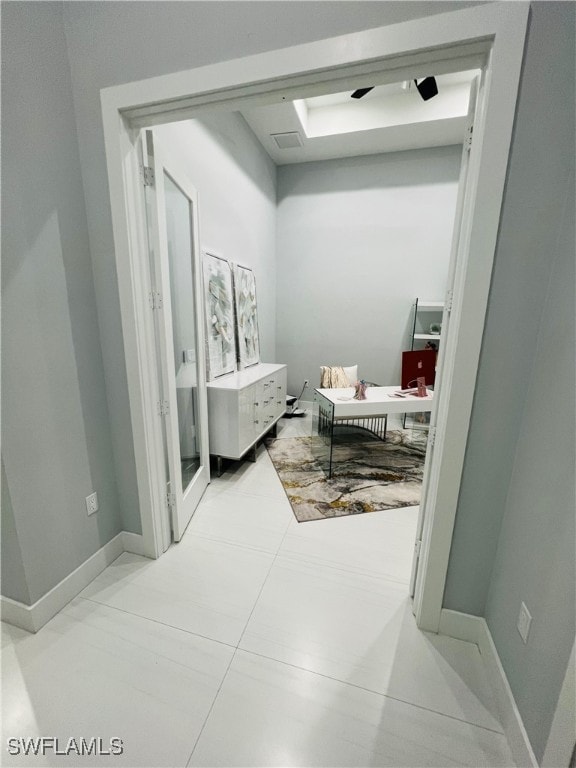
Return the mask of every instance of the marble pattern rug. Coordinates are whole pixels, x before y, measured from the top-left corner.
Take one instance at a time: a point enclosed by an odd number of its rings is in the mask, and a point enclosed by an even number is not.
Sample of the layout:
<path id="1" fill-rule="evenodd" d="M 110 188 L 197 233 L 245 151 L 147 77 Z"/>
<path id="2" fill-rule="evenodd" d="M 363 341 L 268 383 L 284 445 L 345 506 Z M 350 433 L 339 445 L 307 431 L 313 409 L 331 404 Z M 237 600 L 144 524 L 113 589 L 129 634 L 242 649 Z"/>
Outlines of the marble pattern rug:
<path id="1" fill-rule="evenodd" d="M 419 504 L 427 438 L 427 432 L 416 430 L 389 430 L 386 442 L 368 438 L 365 433 L 348 436 L 335 444 L 332 479 L 327 477 L 316 454 L 314 438 L 306 437 L 268 439 L 266 446 L 298 521 L 302 522 Z"/>

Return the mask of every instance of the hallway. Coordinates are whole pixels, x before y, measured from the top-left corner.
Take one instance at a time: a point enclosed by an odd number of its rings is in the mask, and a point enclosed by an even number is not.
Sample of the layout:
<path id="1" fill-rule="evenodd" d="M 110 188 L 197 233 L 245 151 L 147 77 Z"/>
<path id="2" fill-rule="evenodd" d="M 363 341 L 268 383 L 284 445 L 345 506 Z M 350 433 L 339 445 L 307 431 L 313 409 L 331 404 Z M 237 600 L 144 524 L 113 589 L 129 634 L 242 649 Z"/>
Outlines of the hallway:
<path id="1" fill-rule="evenodd" d="M 3 737 L 59 736 L 61 746 L 71 737 L 122 739 L 123 755 L 102 757 L 4 756 L 3 765 L 258 766 L 513 766 L 512 757 L 495 714 L 476 645 L 417 631 L 407 593 L 417 508 L 407 508 L 301 524 L 296 522 L 265 448 L 259 447 L 257 463 L 233 463 L 221 477 L 213 479 L 183 539 L 156 562 L 125 552 L 35 636 L 3 624 Z M 278 436 L 291 436 L 305 425 L 282 421 Z"/>

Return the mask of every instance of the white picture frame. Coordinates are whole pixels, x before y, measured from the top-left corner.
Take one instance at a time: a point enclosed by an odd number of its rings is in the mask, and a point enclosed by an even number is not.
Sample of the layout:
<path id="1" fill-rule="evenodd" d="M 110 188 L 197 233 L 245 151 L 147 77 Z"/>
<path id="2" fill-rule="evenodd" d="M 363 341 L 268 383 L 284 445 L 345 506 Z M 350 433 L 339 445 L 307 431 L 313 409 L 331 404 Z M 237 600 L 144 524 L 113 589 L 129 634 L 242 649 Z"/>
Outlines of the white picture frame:
<path id="1" fill-rule="evenodd" d="M 236 335 L 238 354 L 238 366 L 239 370 L 258 364 L 260 360 L 259 336 L 255 277 L 253 271 L 249 268 L 236 264 L 233 269 L 234 279 L 234 295 L 236 326 Z"/>
<path id="2" fill-rule="evenodd" d="M 236 371 L 237 352 L 236 347 L 235 320 L 232 266 L 226 259 L 208 251 L 204 251 L 203 258 L 203 270 L 206 325 L 206 357 L 207 379 L 211 381 L 220 376 Z"/>

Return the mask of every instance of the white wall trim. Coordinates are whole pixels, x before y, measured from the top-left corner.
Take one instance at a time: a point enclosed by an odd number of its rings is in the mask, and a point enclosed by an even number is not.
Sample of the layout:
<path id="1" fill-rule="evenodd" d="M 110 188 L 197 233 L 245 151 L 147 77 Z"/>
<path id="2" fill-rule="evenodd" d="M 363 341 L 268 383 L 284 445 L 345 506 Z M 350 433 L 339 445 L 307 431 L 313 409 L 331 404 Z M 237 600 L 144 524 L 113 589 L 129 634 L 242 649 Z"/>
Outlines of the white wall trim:
<path id="1" fill-rule="evenodd" d="M 139 534 L 131 533 L 133 532 L 122 531 L 121 533 L 123 548 L 124 551 L 139 555 L 144 555 L 143 537 Z"/>
<path id="2" fill-rule="evenodd" d="M 13 600 L 7 597 L 0 596 L 0 612 L 1 620 L 12 625 L 19 627 L 29 632 L 35 632 L 32 611 L 32 607 L 18 601 Z"/>
<path id="3" fill-rule="evenodd" d="M 482 635 L 484 631 L 482 625 L 485 620 L 481 617 L 463 613 L 457 611 L 446 609 L 442 609 L 440 618 L 439 633 L 454 638 L 479 645 L 479 639 Z"/>
<path id="4" fill-rule="evenodd" d="M 30 606 L 0 595 L 0 614 L 3 621 L 34 633 L 40 629 L 75 597 L 107 567 L 125 551 L 142 554 L 142 536 L 123 531 L 119 533 L 49 591 Z"/>
<path id="5" fill-rule="evenodd" d="M 474 643 L 478 646 L 485 669 L 487 678 L 494 695 L 498 716 L 502 725 L 516 765 L 522 768 L 538 768 L 538 764 L 507 678 L 487 623 L 484 618 L 442 608 L 438 633 L 458 639 Z"/>

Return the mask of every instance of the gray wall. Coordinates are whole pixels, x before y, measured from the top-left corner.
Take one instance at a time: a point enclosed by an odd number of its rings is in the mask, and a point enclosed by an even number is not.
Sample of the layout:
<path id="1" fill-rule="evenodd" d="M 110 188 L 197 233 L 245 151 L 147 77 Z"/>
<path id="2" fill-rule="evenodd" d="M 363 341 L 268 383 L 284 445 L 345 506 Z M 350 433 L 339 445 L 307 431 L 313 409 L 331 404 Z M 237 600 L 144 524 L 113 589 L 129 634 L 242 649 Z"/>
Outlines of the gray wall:
<path id="1" fill-rule="evenodd" d="M 175 123 L 155 128 L 155 134 L 196 188 L 199 200 L 199 232 L 201 249 L 254 269 L 256 281 L 260 334 L 261 360 L 275 363 L 276 349 L 275 327 L 276 323 L 276 265 L 275 254 L 276 208 L 276 167 L 259 143 L 240 113 L 219 113 L 202 119 Z"/>
<path id="2" fill-rule="evenodd" d="M 535 343 L 542 317 L 565 199 L 565 183 L 570 174 L 570 161 L 574 154 L 573 67 L 573 4 L 547 2 L 533 4 L 499 236 L 496 254 L 460 498 L 445 594 L 445 607 L 483 616 L 494 558 L 534 359 Z"/>
<path id="3" fill-rule="evenodd" d="M 3 595 L 26 604 L 30 604 L 30 598 L 20 545 L 14 518 L 14 513 L 3 462 L 1 461 L 1 523 L 0 538 L 2 542 L 1 563 L 1 582 Z"/>
<path id="4" fill-rule="evenodd" d="M 538 758 L 542 757 L 554 710 L 575 635 L 576 576 L 575 569 L 575 468 L 576 464 L 574 398 L 576 388 L 574 350 L 576 345 L 574 299 L 575 273 L 574 180 L 563 180 L 565 191 L 564 220 L 558 235 L 558 246 L 549 253 L 552 272 L 547 288 L 542 322 L 535 343 L 536 347 L 496 557 L 489 588 L 485 614 L 525 724 Z M 515 627 L 521 600 L 525 602 L 533 618 L 529 642 L 524 646 Z M 566 161 L 574 174 L 574 156 Z"/>
<path id="5" fill-rule="evenodd" d="M 68 64 L 60 5 L 56 3 L 23 4 L 10 2 L 2 7 L 2 258 L 2 409 L 3 511 L 13 519 L 2 527 L 3 590 L 24 602 L 34 602 L 122 529 L 115 475 L 93 283 Z M 101 511 L 87 518 L 85 496 L 97 490 Z M 19 550 L 23 566 L 7 573 L 7 565 L 16 561 Z"/>
<path id="6" fill-rule="evenodd" d="M 308 395 L 319 383 L 319 365 L 359 365 L 359 376 L 385 385 L 400 383 L 401 351 L 410 348 L 414 299 L 443 300 L 445 293 L 462 147 L 455 146 L 285 166 L 278 168 L 278 217 L 277 240 L 278 277 L 277 360 L 288 364 L 288 390 L 299 395 L 305 379 L 311 380 Z"/>
<path id="7" fill-rule="evenodd" d="M 484 340 L 445 597 L 446 607 L 486 617 L 537 757 L 541 758 L 574 638 L 575 585 L 574 394 L 575 389 L 574 244 L 575 63 L 574 58 L 575 5 L 571 3 L 537 3 L 532 5 L 532 15 Z M 529 643 L 524 646 L 515 627 L 522 599 L 534 617 Z"/>

